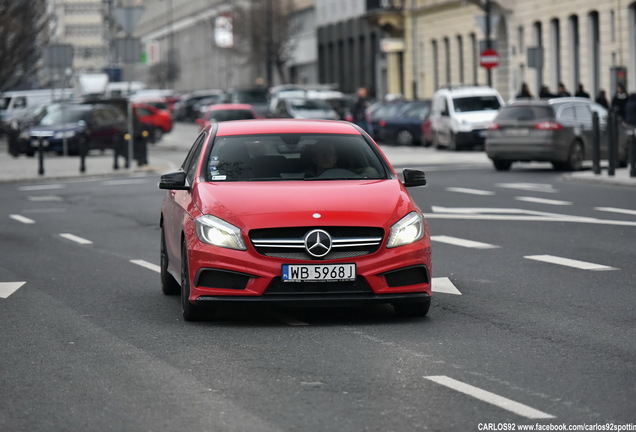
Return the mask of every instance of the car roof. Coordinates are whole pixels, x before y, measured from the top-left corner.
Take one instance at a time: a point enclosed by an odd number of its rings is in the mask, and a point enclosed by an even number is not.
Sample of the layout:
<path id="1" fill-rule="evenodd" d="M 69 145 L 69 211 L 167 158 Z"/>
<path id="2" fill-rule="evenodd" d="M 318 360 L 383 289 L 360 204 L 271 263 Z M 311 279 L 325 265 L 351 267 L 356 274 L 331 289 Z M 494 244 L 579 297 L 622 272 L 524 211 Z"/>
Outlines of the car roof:
<path id="1" fill-rule="evenodd" d="M 518 106 L 545 106 L 566 103 L 578 102 L 581 103 L 594 104 L 595 102 L 588 98 L 576 97 L 556 97 L 558 98 L 542 99 L 526 99 L 514 101 L 501 108 L 504 108 Z"/>
<path id="2" fill-rule="evenodd" d="M 453 97 L 472 96 L 494 95 L 498 94 L 497 90 L 490 87 L 484 86 L 468 86 L 452 87 L 453 86 L 439 89 L 437 94 L 447 94 Z"/>
<path id="3" fill-rule="evenodd" d="M 307 120 L 285 119 L 263 119 L 259 120 L 244 120 L 233 122 L 222 122 L 217 124 L 217 136 L 245 135 L 258 134 L 295 133 L 316 133 L 339 134 L 360 135 L 359 131 L 353 124 L 344 121 L 324 120 Z"/>

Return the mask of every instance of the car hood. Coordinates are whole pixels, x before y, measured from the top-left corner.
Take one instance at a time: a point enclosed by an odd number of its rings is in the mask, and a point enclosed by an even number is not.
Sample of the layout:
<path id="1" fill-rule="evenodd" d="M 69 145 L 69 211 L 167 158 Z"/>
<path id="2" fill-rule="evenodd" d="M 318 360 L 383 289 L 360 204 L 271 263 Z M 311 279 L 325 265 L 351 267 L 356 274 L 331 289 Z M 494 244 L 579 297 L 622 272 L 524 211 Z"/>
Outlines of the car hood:
<path id="1" fill-rule="evenodd" d="M 486 110 L 482 111 L 478 111 L 464 112 L 455 113 L 455 117 L 456 117 L 458 121 L 463 122 L 461 121 L 472 123 L 489 123 L 495 118 L 499 111 L 495 110 Z"/>
<path id="2" fill-rule="evenodd" d="M 47 125 L 34 125 L 30 127 L 30 132 L 45 132 L 49 131 L 52 133 L 70 130 L 78 130 L 82 127 L 76 122 L 72 123 L 60 124 L 51 125 L 45 126 Z"/>
<path id="3" fill-rule="evenodd" d="M 215 183 L 200 183 L 196 191 L 198 206 L 203 214 L 212 214 L 243 229 L 268 228 L 296 226 L 335 226 L 350 225 L 388 227 L 405 215 L 416 208 L 402 183 L 397 179 L 390 180 L 302 181 Z"/>

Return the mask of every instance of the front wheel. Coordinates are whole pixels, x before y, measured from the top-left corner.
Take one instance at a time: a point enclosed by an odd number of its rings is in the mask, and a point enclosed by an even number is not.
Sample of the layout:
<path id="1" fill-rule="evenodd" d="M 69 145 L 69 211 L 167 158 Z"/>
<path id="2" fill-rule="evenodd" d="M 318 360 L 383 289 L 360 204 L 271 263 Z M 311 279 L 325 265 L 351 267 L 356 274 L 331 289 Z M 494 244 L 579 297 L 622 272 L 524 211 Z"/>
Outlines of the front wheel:
<path id="1" fill-rule="evenodd" d="M 160 276 L 162 291 L 164 295 L 176 295 L 180 293 L 180 287 L 178 283 L 168 271 L 168 266 L 169 262 L 165 238 L 164 226 L 161 227 L 160 262 Z"/>

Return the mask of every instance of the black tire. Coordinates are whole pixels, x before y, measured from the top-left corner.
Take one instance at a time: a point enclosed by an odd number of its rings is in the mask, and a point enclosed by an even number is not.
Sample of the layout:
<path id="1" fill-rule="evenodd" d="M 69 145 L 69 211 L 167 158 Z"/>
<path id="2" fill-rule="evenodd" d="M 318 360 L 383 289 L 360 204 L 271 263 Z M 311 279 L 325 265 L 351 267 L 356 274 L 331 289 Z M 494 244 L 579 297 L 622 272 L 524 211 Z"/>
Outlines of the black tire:
<path id="1" fill-rule="evenodd" d="M 583 161 L 585 156 L 583 147 L 581 142 L 575 141 L 570 148 L 568 159 L 563 166 L 566 170 L 573 171 L 580 171 L 583 167 Z"/>
<path id="2" fill-rule="evenodd" d="M 455 134 L 451 132 L 449 140 L 449 144 L 448 146 L 449 150 L 454 151 L 459 151 L 460 149 L 457 143 L 456 135 Z"/>
<path id="3" fill-rule="evenodd" d="M 492 160 L 494 166 L 497 171 L 508 171 L 511 169 L 512 161 L 504 160 Z"/>
<path id="4" fill-rule="evenodd" d="M 202 319 L 202 314 L 201 309 L 193 304 L 189 300 L 190 291 L 189 268 L 187 254 L 187 246 L 185 240 L 182 243 L 181 266 L 181 296 L 182 314 L 185 321 L 198 321 Z"/>
<path id="5" fill-rule="evenodd" d="M 162 291 L 164 295 L 178 295 L 180 292 L 180 286 L 174 278 L 168 271 L 168 264 L 169 264 L 166 245 L 165 239 L 165 235 L 163 225 L 161 229 L 160 262 L 160 275 L 161 285 Z"/>
<path id="6" fill-rule="evenodd" d="M 399 303 L 393 305 L 396 315 L 400 317 L 422 317 L 426 316 L 430 308 L 430 297 L 427 300 L 407 303 Z"/>
<path id="7" fill-rule="evenodd" d="M 401 130 L 396 136 L 396 144 L 399 146 L 411 146 L 415 144 L 415 138 L 411 132 L 407 130 Z"/>

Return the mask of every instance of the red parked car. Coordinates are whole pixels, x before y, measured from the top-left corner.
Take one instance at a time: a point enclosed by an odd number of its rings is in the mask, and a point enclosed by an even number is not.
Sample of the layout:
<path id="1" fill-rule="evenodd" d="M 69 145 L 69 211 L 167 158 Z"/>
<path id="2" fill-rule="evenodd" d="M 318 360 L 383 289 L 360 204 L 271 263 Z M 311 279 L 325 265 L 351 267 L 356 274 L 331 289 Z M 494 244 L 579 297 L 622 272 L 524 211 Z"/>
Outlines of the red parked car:
<path id="1" fill-rule="evenodd" d="M 171 113 L 166 109 L 160 109 L 148 103 L 140 102 L 133 103 L 133 108 L 135 111 L 138 118 L 144 123 L 152 126 L 152 136 L 151 138 L 152 142 L 156 142 L 160 140 L 163 134 L 168 133 L 173 129 L 173 122 Z"/>
<path id="2" fill-rule="evenodd" d="M 427 221 L 405 188 L 424 185 L 426 181 L 423 171 L 405 169 L 403 182 L 376 144 L 354 124 L 336 121 L 262 119 L 250 121 L 216 123 L 205 127 L 194 143 L 179 171 L 161 175 L 159 187 L 167 191 L 161 210 L 161 279 L 163 294 L 181 294 L 182 316 L 187 320 L 199 319 L 228 303 L 258 302 L 297 305 L 360 305 L 370 303 L 391 303 L 399 315 L 424 316 L 428 313 L 431 297 L 431 249 Z"/>
<path id="3" fill-rule="evenodd" d="M 197 122 L 202 130 L 207 125 L 214 122 L 219 122 L 235 120 L 259 119 L 259 116 L 252 105 L 232 103 L 230 104 L 220 104 L 210 105 L 202 118 L 198 118 Z"/>

